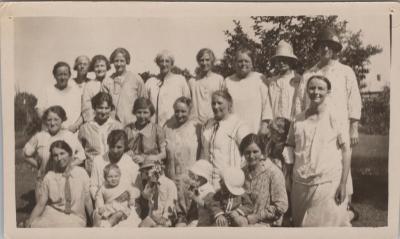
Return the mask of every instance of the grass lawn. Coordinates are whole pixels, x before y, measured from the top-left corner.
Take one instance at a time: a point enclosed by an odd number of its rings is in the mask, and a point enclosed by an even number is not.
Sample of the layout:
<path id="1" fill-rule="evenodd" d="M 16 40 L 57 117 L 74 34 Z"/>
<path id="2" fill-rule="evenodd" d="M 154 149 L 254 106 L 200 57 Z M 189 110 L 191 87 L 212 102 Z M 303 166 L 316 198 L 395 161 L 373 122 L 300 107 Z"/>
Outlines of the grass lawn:
<path id="1" fill-rule="evenodd" d="M 353 203 L 356 209 L 360 214 L 359 220 L 353 223 L 353 226 L 362 227 L 374 227 L 387 226 L 388 180 L 388 145 L 389 141 L 388 136 L 364 135 L 360 135 L 360 144 L 353 150 L 352 168 L 354 187 Z M 34 206 L 34 186 L 36 171 L 30 168 L 27 164 L 23 162 L 23 157 L 21 149 L 21 145 L 23 145 L 23 140 L 18 138 L 16 148 L 16 158 L 15 162 L 16 176 L 16 194 L 17 216 L 17 224 L 23 221 L 28 217 Z"/>

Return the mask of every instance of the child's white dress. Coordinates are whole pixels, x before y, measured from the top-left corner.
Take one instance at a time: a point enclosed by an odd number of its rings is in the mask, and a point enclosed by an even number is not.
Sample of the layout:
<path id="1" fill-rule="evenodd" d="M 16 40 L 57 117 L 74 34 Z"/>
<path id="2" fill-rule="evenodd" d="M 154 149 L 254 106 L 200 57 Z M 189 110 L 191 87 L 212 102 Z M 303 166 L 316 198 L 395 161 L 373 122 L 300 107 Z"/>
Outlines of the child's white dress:
<path id="1" fill-rule="evenodd" d="M 128 218 L 120 222 L 114 226 L 121 227 L 137 227 L 141 221 L 136 211 L 135 207 L 130 207 L 129 204 L 130 197 L 137 198 L 140 194 L 139 190 L 133 187 L 129 186 L 128 187 L 122 184 L 112 188 L 107 188 L 104 184 L 99 190 L 96 197 L 96 206 L 97 210 L 103 207 L 106 210 L 100 215 L 106 219 L 102 220 L 101 226 L 104 227 L 110 226 L 107 219 L 115 212 L 122 211 L 126 216 Z"/>

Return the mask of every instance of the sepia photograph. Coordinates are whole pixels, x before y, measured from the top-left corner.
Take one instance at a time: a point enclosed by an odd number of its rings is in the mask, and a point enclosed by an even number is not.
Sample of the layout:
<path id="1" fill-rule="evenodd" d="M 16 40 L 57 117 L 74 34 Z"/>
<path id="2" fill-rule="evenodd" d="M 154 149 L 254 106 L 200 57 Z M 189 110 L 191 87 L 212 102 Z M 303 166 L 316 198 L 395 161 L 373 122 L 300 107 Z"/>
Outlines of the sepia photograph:
<path id="1" fill-rule="evenodd" d="M 269 233 L 293 235 L 313 232 L 302 228 L 322 229 L 330 239 L 329 232 L 349 232 L 350 237 L 365 234 L 367 239 L 376 234 L 386 238 L 397 235 L 399 199 L 395 181 L 398 164 L 390 160 L 389 154 L 395 145 L 390 103 L 393 86 L 393 66 L 398 63 L 398 55 L 393 49 L 397 47 L 400 22 L 394 10 L 398 5 L 350 3 L 330 4 L 291 3 L 297 10 L 290 11 L 281 3 L 142 3 L 116 5 L 87 3 L 20 4 L 12 5 L 1 14 L 1 59 L 2 79 L 4 186 L 6 232 L 23 233 L 12 238 L 25 238 L 38 229 L 78 230 L 75 235 L 105 236 L 94 232 L 104 229 L 108 233 L 130 230 L 140 233 L 154 227 L 173 233 L 196 231 L 244 235 Z M 243 227 L 243 232 L 230 227 Z M 350 11 L 358 7 L 365 11 Z M 41 6 L 45 8 L 33 14 Z"/>

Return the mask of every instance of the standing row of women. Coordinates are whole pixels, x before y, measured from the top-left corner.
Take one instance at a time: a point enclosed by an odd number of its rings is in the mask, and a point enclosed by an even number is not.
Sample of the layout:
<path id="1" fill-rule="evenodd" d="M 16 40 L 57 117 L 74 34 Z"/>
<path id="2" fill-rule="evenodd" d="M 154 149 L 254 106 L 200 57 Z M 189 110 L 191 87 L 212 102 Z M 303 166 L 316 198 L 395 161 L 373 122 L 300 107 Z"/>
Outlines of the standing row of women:
<path id="1" fill-rule="evenodd" d="M 291 212 L 286 216 L 292 219 L 295 226 L 349 226 L 349 218 L 346 212 L 348 195 L 353 192 L 348 177 L 350 169 L 350 145 L 358 144 L 357 123 L 360 116 L 361 103 L 355 75 L 350 68 L 339 63 L 336 58 L 342 46 L 335 35 L 329 29 L 321 35 L 315 46 L 321 61 L 301 77 L 293 71 L 298 61 L 290 45 L 285 42 L 279 43 L 276 54 L 271 60 L 276 66 L 276 76 L 268 79 L 253 70 L 254 55 L 244 48 L 236 53 L 236 73 L 225 79 L 211 71 L 215 57 L 210 49 L 202 49 L 197 56 L 200 70 L 197 78 L 186 81 L 185 77 L 171 73 L 175 58 L 168 52 L 162 51 L 155 60 L 160 69 L 159 75 L 144 82 L 139 75 L 127 71 L 126 67 L 130 62 L 130 55 L 124 48 L 118 48 L 111 54 L 110 61 L 102 55 L 94 56 L 90 64 L 86 57 L 78 57 L 75 66 L 80 79 L 86 77 L 83 65 L 94 71 L 96 78 L 83 85 L 82 94 L 75 98 L 66 91 L 71 73 L 67 63 L 55 64 L 53 72 L 57 82 L 53 90 L 60 93 L 59 101 L 51 103 L 58 106 L 49 107 L 43 117 L 45 123 L 42 137 L 35 135 L 25 147 L 25 153 L 31 165 L 57 172 L 60 163 L 47 163 L 57 161 L 56 149 L 63 148 L 70 160 L 69 169 L 85 161 L 85 168 L 90 177 L 88 191 L 96 205 L 94 213 L 87 208 L 95 226 L 129 225 L 134 226 L 168 226 L 197 225 L 212 226 L 280 225 L 288 206 L 287 192 L 291 193 Z M 38 179 L 37 194 L 38 205 L 27 224 L 32 225 L 45 205 L 61 203 L 52 201 L 47 170 L 41 170 Z M 72 139 L 81 143 L 69 143 L 54 136 L 63 131 L 61 125 L 64 120 L 64 126 L 74 132 L 79 131 L 76 138 L 70 133 Z M 76 118 L 70 106 L 76 98 L 80 99 L 81 112 Z M 40 140 L 43 146 L 39 161 L 33 160 Z M 106 74 L 112 62 L 116 71 L 109 78 Z M 79 80 L 75 79 L 74 89 L 79 89 Z M 75 118 L 69 124 L 65 122 L 70 115 Z M 70 148 L 52 145 L 67 143 Z M 62 203 L 69 198 L 66 189 Z M 136 193 L 131 187 L 139 189 Z M 84 151 L 84 157 L 79 156 Z"/>

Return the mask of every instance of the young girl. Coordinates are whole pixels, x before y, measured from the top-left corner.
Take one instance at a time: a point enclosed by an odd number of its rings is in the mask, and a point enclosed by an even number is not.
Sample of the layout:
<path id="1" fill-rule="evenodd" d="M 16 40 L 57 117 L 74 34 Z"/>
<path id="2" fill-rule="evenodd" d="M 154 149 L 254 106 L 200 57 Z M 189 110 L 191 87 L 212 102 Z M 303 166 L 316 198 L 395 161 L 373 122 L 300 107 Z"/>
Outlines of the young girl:
<path id="1" fill-rule="evenodd" d="M 223 173 L 221 181 L 220 179 L 221 188 L 211 197 L 207 197 L 204 203 L 206 208 L 210 208 L 214 221 L 214 225 L 220 227 L 235 226 L 239 227 L 248 226 L 248 222 L 246 216 L 252 213 L 253 209 L 251 200 L 243 188 L 245 177 L 243 171 L 237 168 L 227 168 Z"/>
<path id="2" fill-rule="evenodd" d="M 286 160 L 284 149 L 290 125 L 290 121 L 288 119 L 281 117 L 277 117 L 271 122 L 269 126 L 270 132 L 270 137 L 265 149 L 266 155 L 279 169 L 281 169 L 285 177 L 286 187 L 287 190 L 290 191 L 291 179 L 291 168 Z"/>
<path id="3" fill-rule="evenodd" d="M 132 112 L 136 117 L 136 121 L 127 125 L 124 129 L 128 137 L 128 146 L 129 150 L 127 153 L 131 156 L 134 161 L 139 164 L 143 162 L 146 157 L 154 161 L 161 161 L 165 159 L 166 155 L 166 144 L 164 131 L 156 124 L 151 122 L 150 120 L 155 111 L 154 107 L 150 100 L 143 97 L 139 97 L 134 103 Z"/>
<path id="4" fill-rule="evenodd" d="M 85 150 L 86 158 L 87 156 L 86 165 L 86 169 L 90 175 L 92 167 L 92 163 L 96 156 L 105 154 L 108 149 L 107 144 L 107 138 L 110 132 L 115 129 L 121 129 L 122 125 L 117 121 L 111 118 L 110 115 L 111 112 L 114 107 L 111 96 L 104 92 L 99 92 L 91 100 L 92 104 L 95 114 L 94 119 L 82 125 L 80 129 L 78 134 L 78 138 L 82 144 Z"/>
<path id="5" fill-rule="evenodd" d="M 136 227 L 141 222 L 135 210 L 135 200 L 140 194 L 139 190 L 135 188 L 120 184 L 121 171 L 117 164 L 108 164 L 104 169 L 104 183 L 97 193 L 96 200 L 96 206 L 98 213 L 95 217 L 95 225 L 102 227 L 111 227 L 118 224 L 120 226 L 130 224 L 130 226 Z"/>
<path id="6" fill-rule="evenodd" d="M 135 118 L 131 111 L 133 103 L 138 97 L 145 96 L 144 84 L 143 79 L 136 73 L 129 72 L 126 67 L 130 64 L 131 58 L 129 52 L 124 48 L 116 48 L 112 53 L 110 57 L 110 62 L 114 65 L 115 71 L 110 78 L 106 78 L 103 82 L 102 87 L 106 92 L 112 95 L 115 108 L 115 118 L 121 122 L 123 126 L 127 125 L 135 120 Z"/>

